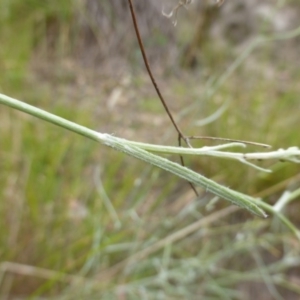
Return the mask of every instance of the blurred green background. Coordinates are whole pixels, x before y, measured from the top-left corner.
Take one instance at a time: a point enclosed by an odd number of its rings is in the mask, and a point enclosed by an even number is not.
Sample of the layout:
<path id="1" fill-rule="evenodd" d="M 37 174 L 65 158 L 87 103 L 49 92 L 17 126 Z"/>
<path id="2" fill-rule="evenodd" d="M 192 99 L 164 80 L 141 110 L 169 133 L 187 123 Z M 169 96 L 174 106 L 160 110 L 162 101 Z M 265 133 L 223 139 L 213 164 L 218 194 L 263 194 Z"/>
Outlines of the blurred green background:
<path id="1" fill-rule="evenodd" d="M 171 175 L 59 128 L 8 108 L 0 106 L 0 299 L 248 299 L 300 299 L 300 242 L 274 217 L 261 220 L 233 207 L 200 189 L 200 196 L 197 200 L 188 184 Z M 289 38 L 287 33 L 300 25 L 296 17 L 300 10 L 298 1 L 259 2 L 227 1 L 219 8 L 207 1 L 199 2 L 178 11 L 176 27 L 161 11 L 169 12 L 177 1 L 148 1 L 135 1 L 136 10 L 146 49 L 158 83 L 178 123 L 187 135 L 202 135 L 247 140 L 270 144 L 275 149 L 299 145 L 300 76 L 299 35 Z M 177 136 L 146 74 L 132 26 L 127 1 L 89 0 L 76 1 L 0 0 L 0 92 L 94 129 L 137 141 L 176 145 Z M 263 173 L 236 162 L 206 157 L 187 157 L 186 165 L 200 173 L 238 191 L 261 197 L 270 204 L 276 203 L 283 194 L 300 188 L 299 165 L 279 161 L 257 162 L 262 166 L 272 169 L 273 173 Z M 297 198 L 283 210 L 286 216 L 299 227 L 299 202 Z M 218 142 L 199 140 L 193 146 L 213 145 Z M 250 145 L 248 151 L 262 151 Z M 179 161 L 178 156 L 168 158 Z M 259 37 L 266 41 L 257 43 Z"/>

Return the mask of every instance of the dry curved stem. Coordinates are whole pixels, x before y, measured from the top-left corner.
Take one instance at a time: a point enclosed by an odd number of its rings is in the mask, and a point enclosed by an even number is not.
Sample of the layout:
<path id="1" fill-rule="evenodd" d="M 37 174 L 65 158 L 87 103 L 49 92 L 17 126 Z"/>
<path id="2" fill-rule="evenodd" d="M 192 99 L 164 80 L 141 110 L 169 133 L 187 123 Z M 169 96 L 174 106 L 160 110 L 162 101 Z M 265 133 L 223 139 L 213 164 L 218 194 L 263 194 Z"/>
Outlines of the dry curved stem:
<path id="1" fill-rule="evenodd" d="M 165 13 L 163 10 L 162 13 L 165 17 L 170 18 L 174 17 L 173 24 L 175 27 L 177 24 L 177 16 L 179 9 L 183 7 L 186 8 L 186 6 L 192 3 L 192 0 L 180 0 L 176 6 L 172 9 L 170 13 Z"/>
<path id="2" fill-rule="evenodd" d="M 128 0 L 130 8 L 130 10 L 133 22 L 135 31 L 138 41 L 140 49 L 142 54 L 143 60 L 149 76 L 155 89 L 158 96 L 168 115 L 173 125 L 178 133 L 181 137 L 181 138 L 185 140 L 186 139 L 184 135 L 175 121 L 172 115 L 164 98 L 161 93 L 157 83 L 151 69 L 146 53 L 142 40 L 139 30 L 134 8 L 133 5 L 132 0 Z"/>
<path id="3" fill-rule="evenodd" d="M 134 8 L 132 1 L 133 0 L 128 0 L 129 5 L 132 19 L 133 21 L 135 31 L 140 49 L 142 54 L 143 60 L 149 76 L 157 94 L 163 106 L 173 125 L 178 134 L 178 143 L 180 147 L 182 145 L 181 142 L 183 139 L 190 148 L 191 146 L 189 140 L 183 133 L 177 124 L 162 94 L 161 93 L 157 83 L 151 69 L 146 53 L 140 33 Z M 195 192 L 196 196 L 200 196 L 196 189 L 194 185 L 191 183 L 189 183 L 194 192 Z M 180 154 L 180 160 L 183 167 L 184 165 L 184 160 L 182 156 Z M 187 4 L 191 2 L 191 0 L 185 0 L 183 4 Z"/>
<path id="4" fill-rule="evenodd" d="M 162 14 L 166 17 L 170 19 L 173 18 L 173 20 L 172 22 L 175 27 L 177 24 L 177 19 L 178 11 L 182 8 L 188 8 L 186 7 L 194 1 L 192 0 L 180 0 L 176 6 L 168 13 L 167 13 L 163 10 L 162 9 Z M 219 8 L 225 1 L 226 0 L 215 0 L 215 6 L 216 4 Z"/>

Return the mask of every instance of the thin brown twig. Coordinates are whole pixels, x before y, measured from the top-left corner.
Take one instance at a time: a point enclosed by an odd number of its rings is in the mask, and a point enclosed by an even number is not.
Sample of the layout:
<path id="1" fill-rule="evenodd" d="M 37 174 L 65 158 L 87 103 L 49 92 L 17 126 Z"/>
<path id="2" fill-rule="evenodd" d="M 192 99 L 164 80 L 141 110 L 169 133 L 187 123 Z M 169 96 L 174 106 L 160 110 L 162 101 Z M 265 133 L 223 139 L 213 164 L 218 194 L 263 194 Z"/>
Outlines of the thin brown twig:
<path id="1" fill-rule="evenodd" d="M 176 130 L 183 140 L 185 140 L 186 139 L 184 135 L 175 121 L 172 115 L 164 98 L 161 93 L 157 83 L 156 82 L 155 78 L 151 70 L 149 62 L 146 53 L 142 40 L 139 30 L 134 8 L 133 5 L 132 0 L 128 0 L 135 31 L 138 41 L 139 45 L 143 58 L 147 71 L 154 87 L 158 96 L 166 111 L 172 123 Z"/>
<path id="2" fill-rule="evenodd" d="M 193 183 L 189 182 L 189 184 L 192 189 L 197 197 L 199 197 L 199 194 L 195 187 Z M 185 166 L 184 159 L 182 155 L 179 155 L 181 164 L 183 166 Z M 181 144 L 182 139 L 180 135 L 178 135 L 178 144 L 181 148 L 182 144 L 182 142 Z M 190 147 L 191 147 L 187 138 L 186 141 Z"/>
<path id="3" fill-rule="evenodd" d="M 155 89 L 158 96 L 164 108 L 172 123 L 178 134 L 178 142 L 179 146 L 181 146 L 181 142 L 183 139 L 190 148 L 191 146 L 189 140 L 182 132 L 181 130 L 175 121 L 171 112 L 164 98 L 161 93 L 157 83 L 153 74 L 151 70 L 149 62 L 146 53 L 142 40 L 139 30 L 139 29 L 135 12 L 133 5 L 132 0 L 128 0 L 129 5 L 135 31 L 140 49 L 142 54 L 143 60 L 149 76 Z M 190 185 L 194 192 L 195 192 L 196 196 L 199 196 L 198 192 L 193 184 L 189 182 Z M 182 156 L 180 156 L 180 160 L 182 165 L 184 166 L 184 160 Z"/>

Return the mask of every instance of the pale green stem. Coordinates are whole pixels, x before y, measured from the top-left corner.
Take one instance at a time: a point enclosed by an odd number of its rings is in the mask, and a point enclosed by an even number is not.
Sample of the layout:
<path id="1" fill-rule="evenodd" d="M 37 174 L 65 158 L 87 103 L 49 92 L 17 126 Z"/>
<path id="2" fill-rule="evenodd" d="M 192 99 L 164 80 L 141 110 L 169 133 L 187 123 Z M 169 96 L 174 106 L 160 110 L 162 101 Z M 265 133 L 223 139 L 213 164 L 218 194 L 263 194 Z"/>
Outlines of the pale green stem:
<path id="1" fill-rule="evenodd" d="M 131 142 L 114 137 L 108 134 L 103 134 L 92 130 L 52 114 L 5 95 L 0 94 L 0 103 L 24 112 L 62 127 L 104 144 L 117 150 L 156 166 L 172 173 L 188 181 L 200 186 L 206 190 L 239 206 L 246 209 L 262 218 L 267 216 L 264 211 L 255 204 L 254 198 L 230 189 L 215 182 L 185 167 L 161 157 L 148 152 L 138 147 L 138 142 L 135 147 Z"/>
<path id="2" fill-rule="evenodd" d="M 0 94 L 0 103 L 24 112 L 44 120 L 52 123 L 101 143 L 132 156 L 170 172 L 211 192 L 216 195 L 229 201 L 236 205 L 240 206 L 261 217 L 266 217 L 265 212 L 259 207 L 261 207 L 276 215 L 299 237 L 299 232 L 283 215 L 278 212 L 274 211 L 273 207 L 267 204 L 262 201 L 230 189 L 215 182 L 185 167 L 161 157 L 148 152 L 138 147 L 141 143 L 132 142 L 122 139 L 117 138 L 107 134 L 103 134 L 87 128 L 37 108 L 2 94 Z"/>

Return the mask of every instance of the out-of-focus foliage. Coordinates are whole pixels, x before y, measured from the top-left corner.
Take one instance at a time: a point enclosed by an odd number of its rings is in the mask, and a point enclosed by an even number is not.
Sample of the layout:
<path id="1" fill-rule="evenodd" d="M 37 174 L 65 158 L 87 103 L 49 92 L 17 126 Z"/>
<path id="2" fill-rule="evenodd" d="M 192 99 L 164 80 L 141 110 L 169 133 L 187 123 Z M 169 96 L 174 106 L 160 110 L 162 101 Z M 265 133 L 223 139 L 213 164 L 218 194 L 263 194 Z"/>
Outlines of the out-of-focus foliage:
<path id="1" fill-rule="evenodd" d="M 299 299 L 299 242 L 276 219 L 258 220 L 241 211 L 223 210 L 225 203 L 211 201 L 213 197 L 200 189 L 200 199 L 195 199 L 187 184 L 171 176 L 50 125 L 0 106 L 0 298 L 91 299 L 290 299 Z M 236 15 L 240 1 L 228 0 L 217 10 L 213 6 L 215 16 L 206 24 L 207 33 L 199 33 L 205 14 L 204 1 L 193 1 L 193 5 L 179 12 L 176 28 L 160 11 L 172 9 L 176 1 L 141 1 L 134 1 L 143 38 L 160 87 L 172 111 L 185 132 L 197 135 L 210 135 L 269 143 L 275 148 L 299 145 L 299 64 L 296 39 L 266 43 L 249 51 L 252 39 L 258 35 L 275 33 L 272 23 L 281 24 L 287 11 L 297 12 L 299 1 L 248 1 Z M 177 137 L 159 102 L 145 73 L 126 2 L 118 0 L 93 0 L 77 1 L 1 0 L 0 5 L 0 91 L 21 99 L 79 123 L 134 140 L 175 145 Z M 299 166 L 273 160 L 266 166 L 274 171 L 270 174 L 259 173 L 235 162 L 196 157 L 186 159 L 186 165 L 223 184 L 261 198 L 268 203 L 275 203 L 282 194 L 299 189 Z M 299 205 L 296 199 L 283 210 L 287 217 L 299 226 Z M 181 69 L 181 63 L 192 43 L 196 62 L 193 70 Z M 194 146 L 212 144 L 207 141 L 197 141 Z M 76 277 L 63 277 L 62 272 Z M 215 116 L 222 106 L 221 114 Z"/>

